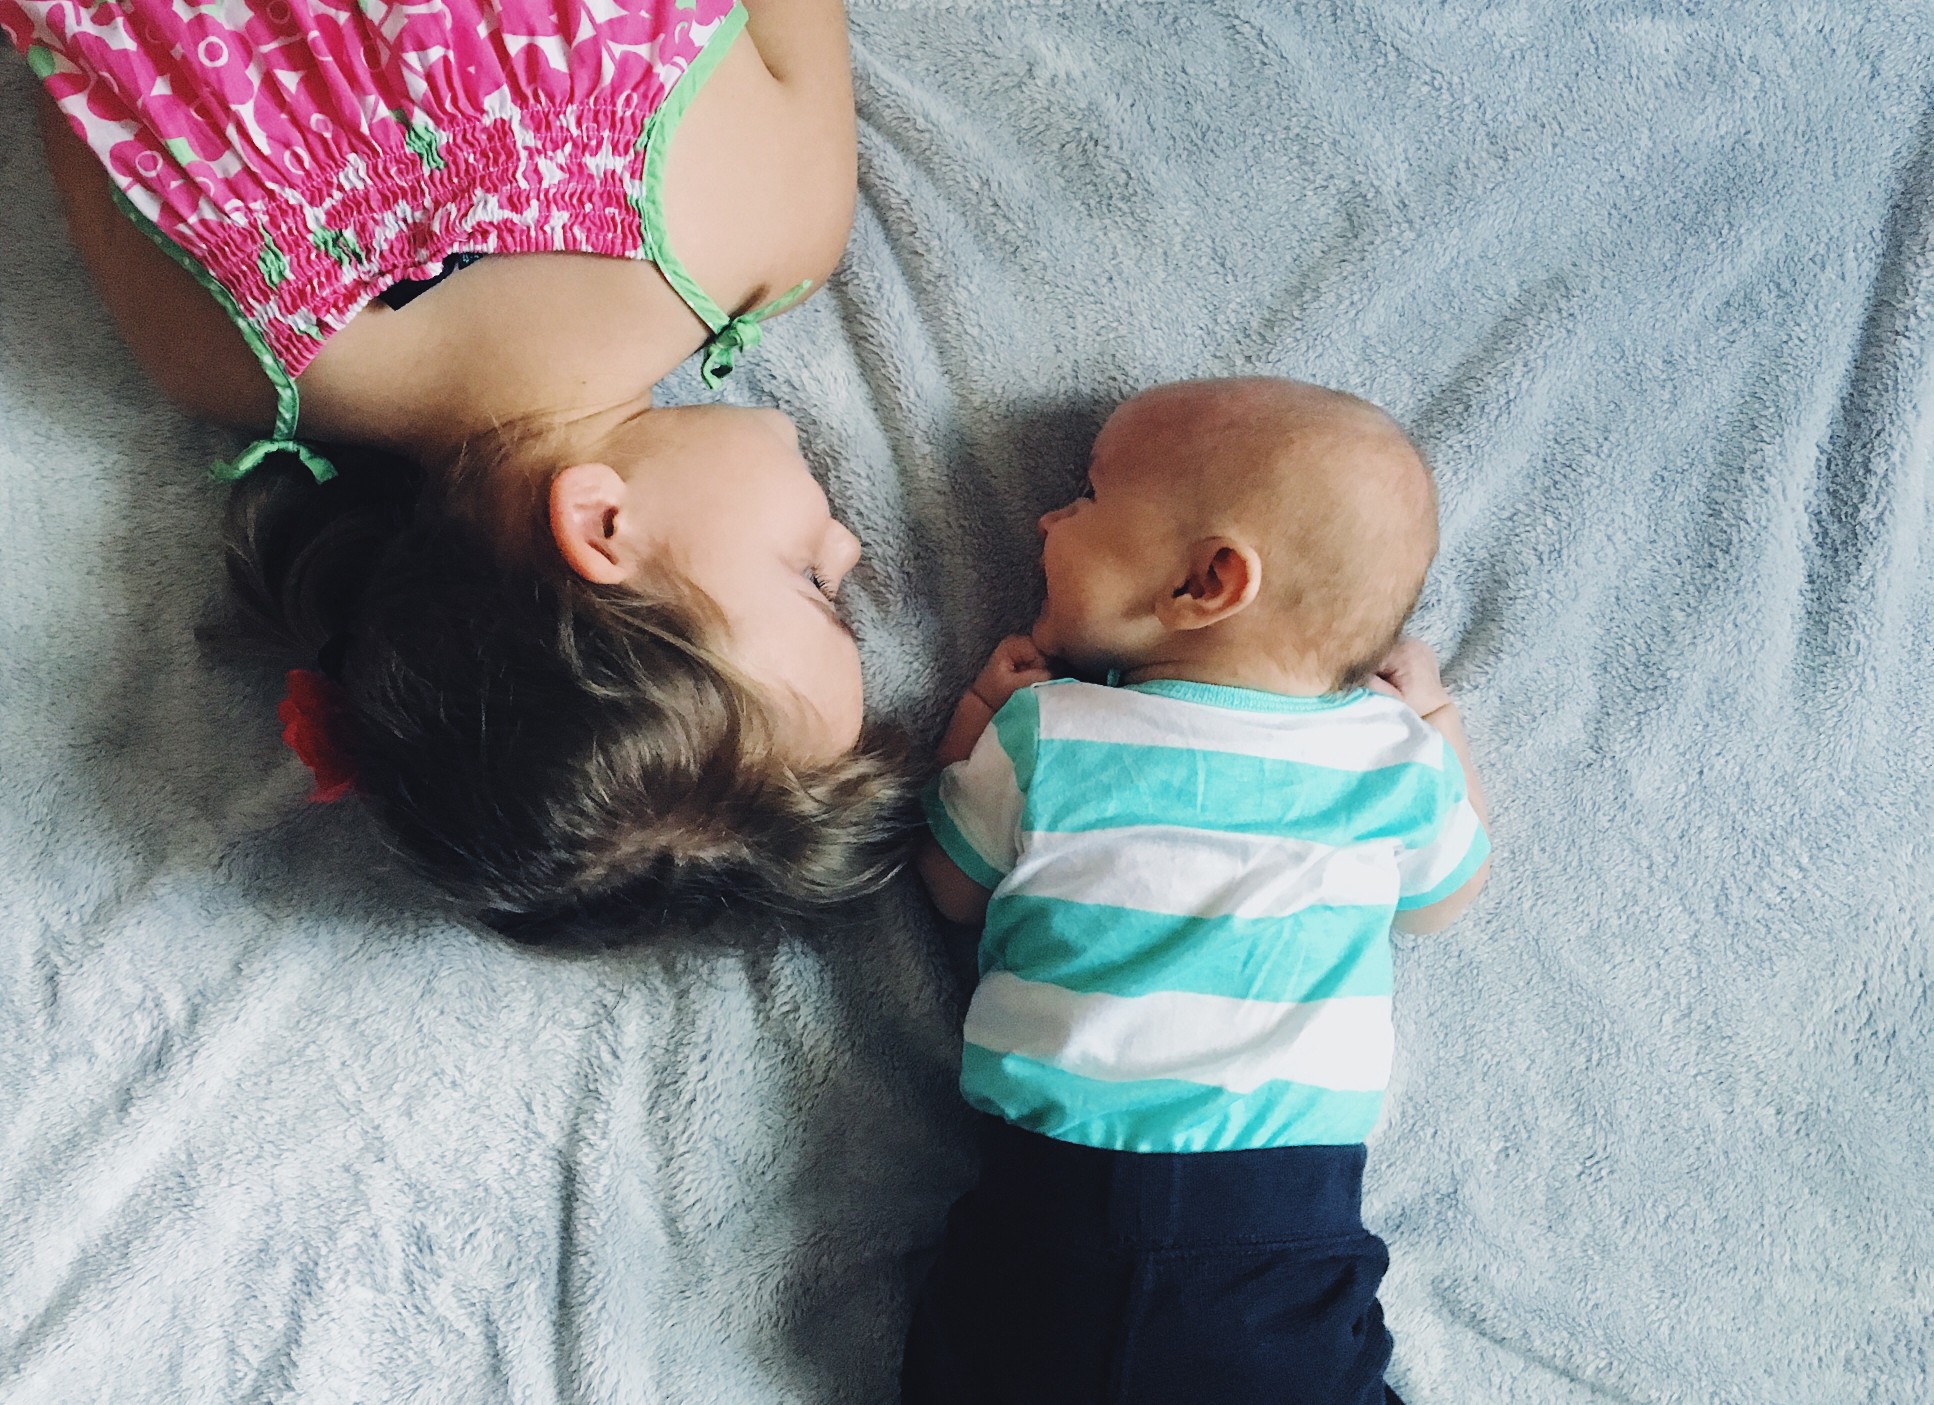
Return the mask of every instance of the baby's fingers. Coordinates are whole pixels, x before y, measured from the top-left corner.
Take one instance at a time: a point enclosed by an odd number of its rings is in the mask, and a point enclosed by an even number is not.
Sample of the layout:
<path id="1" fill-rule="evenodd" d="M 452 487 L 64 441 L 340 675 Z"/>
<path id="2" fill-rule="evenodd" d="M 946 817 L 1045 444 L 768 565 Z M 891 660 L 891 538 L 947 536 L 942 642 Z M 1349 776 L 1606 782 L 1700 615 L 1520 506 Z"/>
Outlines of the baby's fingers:
<path id="1" fill-rule="evenodd" d="M 1016 634 L 1004 638 L 994 651 L 993 660 L 1008 670 L 1015 673 L 1044 669 L 1046 661 L 1030 637 L 1024 634 Z"/>
<path id="2" fill-rule="evenodd" d="M 1385 660 L 1387 665 L 1394 665 L 1398 672 L 1407 676 L 1427 677 L 1433 679 L 1439 677 L 1440 665 L 1436 653 L 1427 643 L 1413 636 L 1404 636 Z"/>

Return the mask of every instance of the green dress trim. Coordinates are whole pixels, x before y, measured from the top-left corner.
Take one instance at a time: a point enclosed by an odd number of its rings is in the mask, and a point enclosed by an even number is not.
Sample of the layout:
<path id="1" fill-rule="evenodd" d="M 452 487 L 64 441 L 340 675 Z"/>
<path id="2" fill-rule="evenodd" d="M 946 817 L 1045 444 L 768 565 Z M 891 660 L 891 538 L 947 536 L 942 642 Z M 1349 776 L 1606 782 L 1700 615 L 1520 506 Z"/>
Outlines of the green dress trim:
<path id="1" fill-rule="evenodd" d="M 233 481 L 245 475 L 271 453 L 288 452 L 299 458 L 320 483 L 335 476 L 336 470 L 326 457 L 294 438 L 300 407 L 299 391 L 257 327 L 246 317 L 233 297 L 203 267 L 129 201 L 117 185 L 109 187 L 116 206 L 168 256 L 214 298 L 240 333 L 276 392 L 277 414 L 271 436 L 254 442 L 233 459 L 211 465 L 210 474 L 219 481 Z"/>
<path id="2" fill-rule="evenodd" d="M 738 352 L 756 347 L 762 339 L 761 322 L 797 303 L 814 285 L 807 279 L 758 309 L 732 316 L 706 292 L 671 248 L 664 202 L 665 170 L 671 139 L 690 105 L 747 21 L 742 2 L 721 18 L 719 32 L 713 35 L 647 123 L 638 141 L 644 152 L 643 195 L 639 211 L 644 249 L 671 286 L 713 334 L 704 347 L 700 367 L 701 379 L 708 388 L 717 388 L 735 366 Z"/>

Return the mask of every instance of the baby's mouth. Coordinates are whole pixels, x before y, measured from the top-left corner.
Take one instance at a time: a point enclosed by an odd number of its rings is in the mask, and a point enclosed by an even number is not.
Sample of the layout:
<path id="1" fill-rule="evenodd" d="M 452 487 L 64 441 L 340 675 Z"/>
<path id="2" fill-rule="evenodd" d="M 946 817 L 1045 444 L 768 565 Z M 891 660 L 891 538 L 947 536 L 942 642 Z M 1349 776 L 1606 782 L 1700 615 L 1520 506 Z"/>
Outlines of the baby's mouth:
<path id="1" fill-rule="evenodd" d="M 1029 639 L 1044 657 L 1053 658 L 1052 635 L 1047 626 L 1047 617 L 1045 607 L 1029 628 Z"/>
<path id="2" fill-rule="evenodd" d="M 1079 677 L 1086 676 L 1082 671 L 1071 664 L 1059 653 L 1056 639 L 1047 624 L 1047 615 L 1045 609 L 1029 629 L 1029 639 L 1041 654 L 1052 672 L 1058 677 Z"/>

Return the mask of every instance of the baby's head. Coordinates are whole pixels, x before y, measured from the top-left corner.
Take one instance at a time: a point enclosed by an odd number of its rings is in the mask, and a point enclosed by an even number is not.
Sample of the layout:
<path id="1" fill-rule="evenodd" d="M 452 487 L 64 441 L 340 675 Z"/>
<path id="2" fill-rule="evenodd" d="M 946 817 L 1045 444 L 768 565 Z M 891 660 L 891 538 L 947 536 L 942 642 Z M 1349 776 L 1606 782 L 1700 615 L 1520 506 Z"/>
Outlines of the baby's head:
<path id="1" fill-rule="evenodd" d="M 1371 676 L 1415 604 L 1437 545 L 1435 487 L 1420 454 L 1388 414 L 1353 396 L 1290 380 L 1255 378 L 1176 383 L 1149 391 L 1119 406 L 1098 435 L 1082 496 L 1040 519 L 1048 598 L 1032 632 L 1036 647 L 1080 672 L 1169 673 L 1293 693 L 1318 693 L 1358 686 Z"/>
<path id="2" fill-rule="evenodd" d="M 830 599 L 860 553 L 802 461 L 791 422 L 775 412 L 700 407 L 646 411 L 584 436 L 550 429 L 495 434 L 437 474 L 343 456 L 341 477 L 318 487 L 292 464 L 269 463 L 239 485 L 231 509 L 231 570 L 247 601 L 306 649 L 320 649 L 342 703 L 333 725 L 356 772 L 356 787 L 408 858 L 472 912 L 529 939 L 733 900 L 803 910 L 873 887 L 896 867 L 905 787 L 891 749 L 863 742 L 858 654 Z"/>

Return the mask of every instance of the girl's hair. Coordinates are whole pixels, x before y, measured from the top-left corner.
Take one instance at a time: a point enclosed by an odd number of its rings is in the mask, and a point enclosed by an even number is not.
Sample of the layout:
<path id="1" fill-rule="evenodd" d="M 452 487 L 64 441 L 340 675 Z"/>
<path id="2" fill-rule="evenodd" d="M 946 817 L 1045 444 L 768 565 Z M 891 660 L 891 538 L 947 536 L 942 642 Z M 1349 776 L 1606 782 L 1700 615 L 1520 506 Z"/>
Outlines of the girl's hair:
<path id="1" fill-rule="evenodd" d="M 346 701 L 335 744 L 353 760 L 357 789 L 407 859 L 467 910 L 508 935 L 534 943 L 613 937 L 641 921 L 690 919 L 741 901 L 797 913 L 879 888 L 899 867 L 909 826 L 910 785 L 898 746 L 871 737 L 853 754 L 819 765 L 790 764 L 782 753 L 776 709 L 718 650 L 723 623 L 709 599 L 679 579 L 616 587 L 587 583 L 541 544 L 508 542 L 488 522 L 492 483 L 527 445 L 505 434 L 466 455 L 441 485 L 405 461 L 363 449 L 333 450 L 339 476 L 320 485 L 294 459 L 272 458 L 236 485 L 229 503 L 227 561 L 235 591 L 250 615 L 334 676 Z M 532 523 L 539 494 L 519 514 Z"/>

